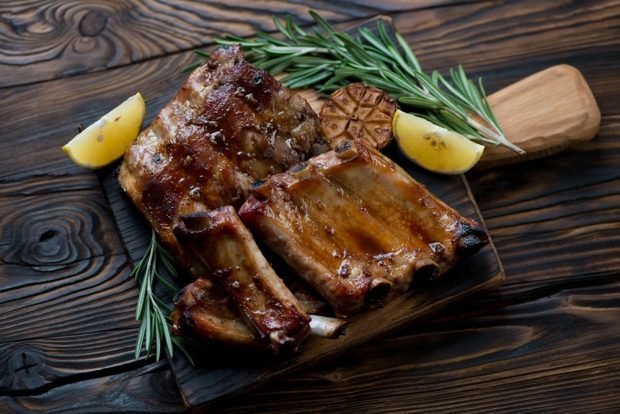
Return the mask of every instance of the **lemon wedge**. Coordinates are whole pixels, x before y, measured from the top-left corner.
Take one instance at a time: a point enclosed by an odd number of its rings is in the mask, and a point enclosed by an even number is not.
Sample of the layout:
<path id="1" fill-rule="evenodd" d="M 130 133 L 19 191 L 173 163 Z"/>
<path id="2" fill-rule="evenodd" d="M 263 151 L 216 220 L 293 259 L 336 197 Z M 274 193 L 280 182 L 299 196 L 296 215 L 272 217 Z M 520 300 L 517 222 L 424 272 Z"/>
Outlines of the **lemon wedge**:
<path id="1" fill-rule="evenodd" d="M 111 163 L 122 156 L 130 144 L 139 134 L 145 115 L 145 104 L 142 95 L 138 93 L 129 98 L 77 135 L 62 148 L 69 158 L 78 165 L 93 169 L 102 167 Z"/>
<path id="2" fill-rule="evenodd" d="M 393 133 L 400 149 L 408 158 L 427 170 L 444 174 L 457 174 L 465 172 L 472 168 L 479 160 L 484 150 L 484 146 L 477 144 L 457 133 L 436 125 L 423 118 L 398 110 L 393 116 L 392 123 Z"/>

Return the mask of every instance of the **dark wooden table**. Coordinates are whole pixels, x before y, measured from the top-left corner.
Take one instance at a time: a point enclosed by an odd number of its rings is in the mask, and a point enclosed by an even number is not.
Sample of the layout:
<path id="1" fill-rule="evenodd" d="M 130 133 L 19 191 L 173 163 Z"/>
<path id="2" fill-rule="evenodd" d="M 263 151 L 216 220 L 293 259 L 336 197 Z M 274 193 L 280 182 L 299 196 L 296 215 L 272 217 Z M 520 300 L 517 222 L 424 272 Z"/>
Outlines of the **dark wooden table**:
<path id="1" fill-rule="evenodd" d="M 565 62 L 579 68 L 589 82 L 603 114 L 600 132 L 591 143 L 549 158 L 467 175 L 506 269 L 507 281 L 499 291 L 464 303 L 441 316 L 387 338 L 370 343 L 324 365 L 289 377 L 219 407 L 222 412 L 610 412 L 620 412 L 620 1 L 509 1 L 503 2 L 363 0 L 336 2 L 302 0 L 291 3 L 280 1 L 159 2 L 155 1 L 19 1 L 0 3 L 0 412 L 66 413 L 109 412 L 180 412 L 184 409 L 167 362 L 134 361 L 133 351 L 138 324 L 133 320 L 136 288 L 97 174 L 73 165 L 59 149 L 82 125 L 87 125 L 138 89 L 144 93 L 150 118 L 167 102 L 185 78 L 178 69 L 193 61 L 192 48 L 206 47 L 225 30 L 248 36 L 257 30 L 274 30 L 269 16 L 290 13 L 308 24 L 307 8 L 315 8 L 332 22 L 356 22 L 382 13 L 390 16 L 427 68 L 443 70 L 462 62 L 472 75 L 482 75 L 490 92 L 548 66 Z"/>

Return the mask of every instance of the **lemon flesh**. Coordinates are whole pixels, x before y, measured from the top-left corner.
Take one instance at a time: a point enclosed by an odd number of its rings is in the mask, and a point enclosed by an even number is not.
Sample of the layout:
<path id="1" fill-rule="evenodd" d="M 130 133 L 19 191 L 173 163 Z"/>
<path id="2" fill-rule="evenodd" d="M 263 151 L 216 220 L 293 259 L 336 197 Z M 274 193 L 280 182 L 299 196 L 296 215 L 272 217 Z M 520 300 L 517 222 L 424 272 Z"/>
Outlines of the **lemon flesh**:
<path id="1" fill-rule="evenodd" d="M 102 167 L 111 163 L 121 157 L 131 143 L 139 134 L 145 115 L 145 104 L 142 95 L 138 93 L 129 98 L 77 135 L 62 148 L 69 158 L 77 164 L 84 167 L 93 169 Z"/>
<path id="2" fill-rule="evenodd" d="M 392 119 L 393 134 L 401 150 L 405 156 L 422 167 L 433 172 L 445 174 L 458 174 L 468 171 L 478 162 L 484 150 L 484 146 L 477 144 L 457 133 L 436 125 L 423 118 L 401 111 L 397 110 Z"/>

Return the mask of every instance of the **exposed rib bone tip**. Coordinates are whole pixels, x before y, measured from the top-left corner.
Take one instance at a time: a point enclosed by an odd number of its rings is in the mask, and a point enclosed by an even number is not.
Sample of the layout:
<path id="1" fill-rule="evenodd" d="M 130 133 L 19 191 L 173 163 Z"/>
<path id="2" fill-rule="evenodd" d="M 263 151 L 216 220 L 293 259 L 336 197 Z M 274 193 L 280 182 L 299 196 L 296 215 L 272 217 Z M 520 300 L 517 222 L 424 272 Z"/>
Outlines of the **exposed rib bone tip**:
<path id="1" fill-rule="evenodd" d="M 481 248 L 485 244 L 483 240 L 475 234 L 471 234 L 471 233 L 461 237 L 457 240 L 457 244 L 458 248 L 464 251 L 473 253 Z"/>
<path id="2" fill-rule="evenodd" d="M 297 348 L 297 344 L 295 340 L 287 335 L 282 331 L 274 331 L 269 334 L 269 342 L 271 351 L 275 354 L 287 353 L 291 353 Z"/>
<path id="3" fill-rule="evenodd" d="M 311 315 L 310 327 L 312 335 L 322 337 L 333 339 L 340 336 L 344 333 L 348 323 L 347 321 L 342 319 L 317 315 Z"/>

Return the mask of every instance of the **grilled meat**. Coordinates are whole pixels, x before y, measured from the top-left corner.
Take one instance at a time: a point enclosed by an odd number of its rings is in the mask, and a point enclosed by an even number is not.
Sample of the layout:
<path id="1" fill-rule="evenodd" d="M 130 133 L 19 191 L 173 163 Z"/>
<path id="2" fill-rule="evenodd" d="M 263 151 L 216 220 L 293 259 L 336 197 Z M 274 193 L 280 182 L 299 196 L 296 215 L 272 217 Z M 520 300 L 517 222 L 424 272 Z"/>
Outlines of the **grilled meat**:
<path id="1" fill-rule="evenodd" d="M 313 288 L 322 296 L 337 315 L 349 316 L 408 288 L 413 277 L 439 275 L 451 268 L 459 257 L 480 248 L 487 238 L 476 222 L 463 217 L 440 201 L 383 155 L 356 138 L 357 144 L 342 140 L 334 150 L 306 161 L 314 144 L 321 141 L 317 116 L 303 99 L 287 90 L 268 74 L 245 63 L 240 47 L 235 46 L 216 50 L 208 63 L 194 71 L 180 91 L 128 149 L 118 177 L 121 185 L 183 267 L 196 279 L 176 298 L 172 326 L 176 334 L 188 334 L 227 343 L 264 348 L 278 352 L 294 349 L 311 332 L 330 337 L 342 331 L 344 321 L 307 315 L 311 312 L 325 312 L 329 307 L 313 296 Z M 263 256 L 245 225 L 262 237 L 264 242 L 309 284 L 290 282 L 300 299 L 296 299 Z"/>
<path id="2" fill-rule="evenodd" d="M 180 215 L 204 212 L 226 205 L 239 206 L 245 199 L 251 182 L 271 174 L 283 171 L 306 158 L 314 142 L 320 139 L 317 116 L 305 101 L 285 88 L 266 72 L 253 67 L 245 61 L 240 46 L 216 49 L 208 63 L 195 70 L 171 102 L 167 104 L 146 130 L 142 132 L 127 151 L 120 170 L 119 183 L 148 220 L 164 245 L 193 278 L 212 278 L 209 268 L 195 255 L 179 242 L 173 233 L 173 227 Z M 233 343 L 247 343 L 250 337 L 238 324 L 239 317 L 232 318 L 236 311 L 228 297 L 217 286 L 204 290 L 206 281 L 201 281 L 198 287 L 187 289 L 179 304 L 183 311 L 177 312 L 177 316 L 197 307 L 204 310 L 206 305 L 194 299 L 200 297 L 215 307 L 212 313 L 224 315 L 219 319 L 200 312 L 194 313 L 205 317 L 201 335 Z"/>
<path id="3" fill-rule="evenodd" d="M 200 278 L 192 283 L 187 285 L 175 299 L 175 306 L 172 316 L 172 330 L 175 335 L 184 336 L 192 335 L 201 338 L 248 347 L 259 347 L 260 343 L 254 334 L 235 310 L 229 299 L 220 288 L 208 279 Z"/>
<path id="4" fill-rule="evenodd" d="M 146 217 L 165 245 L 196 278 L 206 276 L 204 267 L 179 245 L 172 232 L 172 226 L 179 214 L 210 210 L 225 205 L 239 206 L 244 201 L 250 183 L 265 176 L 283 171 L 306 158 L 314 142 L 320 139 L 317 116 L 305 101 L 285 88 L 266 72 L 253 67 L 245 61 L 239 45 L 216 50 L 208 63 L 195 70 L 174 98 L 130 146 L 120 170 L 119 180 L 123 188 Z"/>
<path id="5" fill-rule="evenodd" d="M 267 341 L 263 340 L 252 330 L 248 326 L 243 318 L 237 312 L 233 311 L 234 307 L 230 300 L 220 289 L 217 285 L 206 279 L 200 278 L 186 286 L 176 298 L 174 303 L 175 307 L 172 314 L 173 328 L 173 334 L 181 336 L 192 336 L 217 342 L 221 342 L 247 348 L 264 349 L 270 347 L 272 351 L 280 351 L 282 347 L 275 348 Z M 312 336 L 335 338 L 344 333 L 348 321 L 336 318 L 318 315 L 310 315 L 309 328 Z"/>
<path id="6" fill-rule="evenodd" d="M 344 142 L 336 151 L 323 154 L 310 160 L 309 164 L 316 166 L 326 178 L 343 189 L 343 191 L 362 201 L 366 211 L 378 220 L 398 238 L 417 245 L 421 242 L 433 252 L 429 258 L 437 267 L 436 277 L 451 269 L 460 258 L 474 253 L 487 243 L 488 237 L 482 227 L 476 221 L 463 216 L 431 193 L 421 184 L 415 180 L 394 162 L 379 152 L 364 145 L 353 145 Z M 426 273 L 430 272 L 430 268 L 423 268 Z"/>
<path id="7" fill-rule="evenodd" d="M 335 150 L 313 158 L 285 173 L 275 175 L 254 186 L 252 194 L 238 212 L 242 220 L 285 260 L 327 300 L 338 315 L 347 316 L 359 312 L 374 300 L 379 300 L 391 290 L 400 294 L 408 288 L 414 275 L 436 276 L 448 270 L 462 253 L 479 248 L 486 240 L 484 233 L 474 221 L 463 217 L 440 201 L 383 155 L 363 144 L 355 145 L 347 140 Z"/>
<path id="8" fill-rule="evenodd" d="M 228 205 L 205 213 L 200 212 L 182 216 L 174 229 L 174 233 L 208 269 L 259 339 L 268 343 L 272 350 L 277 354 L 282 349 L 294 349 L 308 335 L 310 318 L 302 311 L 298 302 L 282 281 L 275 273 L 258 248 L 251 234 L 239 219 L 233 208 Z"/>

